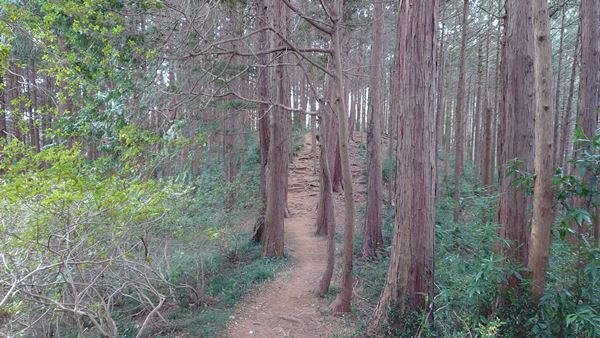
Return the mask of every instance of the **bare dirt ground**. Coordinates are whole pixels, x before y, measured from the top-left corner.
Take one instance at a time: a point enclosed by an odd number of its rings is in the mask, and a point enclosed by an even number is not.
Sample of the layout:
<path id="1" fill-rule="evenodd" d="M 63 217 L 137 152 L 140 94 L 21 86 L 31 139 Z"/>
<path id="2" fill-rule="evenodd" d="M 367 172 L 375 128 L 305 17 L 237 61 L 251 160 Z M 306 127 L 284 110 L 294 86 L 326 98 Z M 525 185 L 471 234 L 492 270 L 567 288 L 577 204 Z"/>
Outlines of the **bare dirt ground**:
<path id="1" fill-rule="evenodd" d="M 262 285 L 239 304 L 227 328 L 225 336 L 234 338 L 243 337 L 258 337 L 262 338 L 281 337 L 328 337 L 334 332 L 340 333 L 351 329 L 350 325 L 339 317 L 327 314 L 328 300 L 314 296 L 313 291 L 317 284 L 325 265 L 325 255 L 326 243 L 325 238 L 315 236 L 315 221 L 319 187 L 318 177 L 314 170 L 314 163 L 311 151 L 310 133 L 304 137 L 304 146 L 294 158 L 290 168 L 288 192 L 288 205 L 291 216 L 285 220 L 285 243 L 287 252 L 290 258 L 290 267 L 271 281 Z M 357 208 L 362 201 L 364 189 L 362 169 L 357 142 L 350 142 L 350 155 Z M 335 192 L 336 224 L 339 232 L 343 227 L 343 195 Z M 356 227 L 361 228 L 357 221 Z M 362 137 L 356 136 L 357 141 Z"/>

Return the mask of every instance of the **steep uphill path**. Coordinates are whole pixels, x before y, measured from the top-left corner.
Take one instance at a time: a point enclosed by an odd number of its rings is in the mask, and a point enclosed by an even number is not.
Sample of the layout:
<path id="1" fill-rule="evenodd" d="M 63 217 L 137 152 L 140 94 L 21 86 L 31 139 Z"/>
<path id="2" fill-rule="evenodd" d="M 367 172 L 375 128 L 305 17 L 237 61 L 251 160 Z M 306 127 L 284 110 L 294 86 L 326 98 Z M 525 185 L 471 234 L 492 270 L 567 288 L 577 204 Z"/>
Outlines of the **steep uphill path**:
<path id="1" fill-rule="evenodd" d="M 326 247 L 326 239 L 315 236 L 315 221 L 319 187 L 318 177 L 314 172 L 314 164 L 311 152 L 310 133 L 304 137 L 304 146 L 294 159 L 290 166 L 288 196 L 288 205 L 292 217 L 285 219 L 285 241 L 287 252 L 291 260 L 291 266 L 272 281 L 261 286 L 240 303 L 228 325 L 225 336 L 233 338 L 248 337 L 273 338 L 286 337 L 329 337 L 332 332 L 343 332 L 346 325 L 339 317 L 324 314 L 328 304 L 326 300 L 316 297 L 312 293 L 317 284 L 325 265 Z M 359 181 L 361 176 L 357 143 L 352 142 L 350 149 L 354 181 L 358 188 L 357 199 L 361 198 L 364 190 Z M 343 226 L 343 198 L 340 193 L 335 195 L 336 223 L 339 231 Z"/>

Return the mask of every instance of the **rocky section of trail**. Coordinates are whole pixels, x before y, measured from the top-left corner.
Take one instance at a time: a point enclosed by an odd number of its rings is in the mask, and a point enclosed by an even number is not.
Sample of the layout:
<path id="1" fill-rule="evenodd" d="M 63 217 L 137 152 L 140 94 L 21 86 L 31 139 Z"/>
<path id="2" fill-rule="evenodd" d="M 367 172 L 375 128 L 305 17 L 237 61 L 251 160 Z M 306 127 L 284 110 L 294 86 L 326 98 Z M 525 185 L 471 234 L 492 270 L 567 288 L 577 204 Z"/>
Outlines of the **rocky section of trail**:
<path id="1" fill-rule="evenodd" d="M 317 284 L 325 265 L 326 239 L 316 236 L 314 227 L 319 189 L 319 179 L 314 170 L 314 162 L 311 151 L 310 135 L 306 135 L 303 148 L 294 158 L 289 170 L 288 203 L 290 217 L 285 220 L 285 244 L 290 260 L 290 267 L 275 278 L 250 294 L 245 300 L 240 303 L 229 324 L 225 336 L 234 338 L 243 337 L 258 337 L 262 338 L 281 337 L 329 337 L 333 331 L 340 332 L 347 325 L 341 318 L 327 314 L 327 300 L 313 296 L 313 291 Z M 359 142 L 350 142 L 350 153 L 356 202 L 361 204 L 365 188 L 362 172 L 362 162 L 359 153 Z M 339 232 L 343 227 L 343 193 L 335 193 L 336 222 Z"/>

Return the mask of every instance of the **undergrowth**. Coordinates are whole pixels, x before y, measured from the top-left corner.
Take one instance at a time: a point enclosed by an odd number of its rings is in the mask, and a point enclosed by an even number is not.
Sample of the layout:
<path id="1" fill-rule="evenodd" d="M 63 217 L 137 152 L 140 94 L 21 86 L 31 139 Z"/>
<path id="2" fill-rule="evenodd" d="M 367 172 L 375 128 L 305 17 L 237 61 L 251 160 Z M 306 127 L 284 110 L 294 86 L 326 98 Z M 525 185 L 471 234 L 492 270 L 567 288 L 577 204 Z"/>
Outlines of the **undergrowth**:
<path id="1" fill-rule="evenodd" d="M 427 322 L 423 313 L 409 313 L 399 320 L 403 330 L 390 326 L 381 327 L 383 335 L 393 337 L 412 337 L 418 330 L 423 337 L 523 337 L 550 337 L 554 336 L 587 337 L 597 336 L 600 330 L 600 250 L 583 237 L 580 250 L 566 239 L 561 224 L 568 215 L 561 209 L 557 216 L 557 224 L 553 229 L 553 234 L 546 291 L 539 307 L 533 308 L 528 301 L 530 287 L 525 276 L 525 267 L 510 263 L 496 250 L 499 246 L 511 245 L 498 236 L 498 225 L 494 223 L 497 195 L 490 195 L 482 191 L 473 176 L 472 166 L 467 164 L 462 184 L 462 194 L 460 200 L 463 218 L 459 224 L 452 221 L 453 201 L 453 183 L 442 184 L 442 191 L 436 207 L 434 322 Z M 383 231 L 386 251 L 374 260 L 356 259 L 354 271 L 358 284 L 353 304 L 356 331 L 347 336 L 363 337 L 384 285 L 388 266 L 394 220 L 392 207 L 386 206 Z M 498 286 L 511 274 L 522 280 L 520 286 L 513 295 L 502 295 L 507 300 L 502 306 L 498 301 L 500 297 Z M 355 245 L 355 254 L 359 254 L 362 237 L 359 232 Z"/>
<path id="2" fill-rule="evenodd" d="M 164 314 L 169 324 L 162 324 L 154 329 L 149 336 L 158 337 L 216 337 L 221 335 L 227 324 L 232 318 L 235 306 L 251 289 L 272 278 L 286 265 L 287 259 L 261 258 L 261 246 L 248 241 L 246 245 L 240 250 L 240 260 L 235 262 L 220 260 L 211 267 L 211 272 L 205 288 L 206 297 L 211 302 L 198 306 L 180 307 Z"/>

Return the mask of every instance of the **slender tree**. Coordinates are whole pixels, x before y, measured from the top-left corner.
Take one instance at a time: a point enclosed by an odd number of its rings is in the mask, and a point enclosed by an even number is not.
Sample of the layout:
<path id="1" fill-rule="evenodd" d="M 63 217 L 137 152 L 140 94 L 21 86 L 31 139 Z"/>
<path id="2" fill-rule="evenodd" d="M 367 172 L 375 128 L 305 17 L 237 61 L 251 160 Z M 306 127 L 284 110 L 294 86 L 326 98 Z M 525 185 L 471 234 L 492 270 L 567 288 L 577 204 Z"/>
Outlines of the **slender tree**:
<path id="1" fill-rule="evenodd" d="M 536 107 L 535 130 L 535 177 L 533 201 L 533 218 L 530 241 L 528 265 L 531 274 L 532 284 L 532 295 L 534 302 L 538 302 L 544 292 L 547 271 L 551 236 L 551 229 L 554 219 L 552 182 L 554 157 L 553 141 L 554 127 L 552 95 L 552 78 L 551 59 L 552 55 L 548 6 L 547 0 L 533 0 L 535 61 L 535 91 Z"/>
<path id="2" fill-rule="evenodd" d="M 563 66 L 564 42 L 566 7 L 566 2 L 561 9 L 560 32 L 559 40 L 558 61 L 557 74 L 554 99 L 555 99 L 554 108 L 554 142 L 553 140 L 554 148 L 554 166 L 561 166 L 558 143 L 560 139 L 560 125 L 561 121 L 560 116 L 560 103 L 562 83 Z"/>
<path id="3" fill-rule="evenodd" d="M 334 4 L 329 8 L 330 16 L 333 26 L 333 31 L 331 37 L 331 49 L 335 72 L 336 94 L 335 108 L 340 126 L 338 135 L 344 193 L 345 224 L 344 227 L 344 255 L 342 277 L 342 289 L 330 307 L 335 312 L 350 312 L 353 286 L 352 281 L 352 271 L 355 205 L 348 151 L 347 114 L 345 93 L 343 84 L 342 49 L 340 42 L 342 32 L 344 0 L 335 0 Z"/>
<path id="4" fill-rule="evenodd" d="M 335 261 L 335 226 L 334 207 L 332 195 L 332 181 L 327 156 L 327 150 L 323 148 L 323 143 L 321 143 L 320 150 L 320 168 L 321 172 L 320 179 L 322 193 L 324 197 L 323 212 L 327 214 L 326 218 L 327 238 L 327 247 L 326 251 L 327 255 L 326 260 L 326 266 L 316 290 L 316 294 L 320 296 L 325 294 L 329 289 L 333 273 Z"/>
<path id="5" fill-rule="evenodd" d="M 572 123 L 571 123 L 573 112 L 573 101 L 575 89 L 575 84 L 577 76 L 577 72 L 580 49 L 580 33 L 581 27 L 579 27 L 576 36 L 575 46 L 573 52 L 573 61 L 571 67 L 571 71 L 569 83 L 569 88 L 564 110 L 563 122 L 561 124 L 561 138 L 559 154 L 561 161 L 561 165 L 567 173 L 570 172 L 571 166 L 566 166 L 566 161 L 570 156 L 572 148 Z"/>
<path id="6" fill-rule="evenodd" d="M 336 148 L 338 140 L 338 126 L 335 111 L 331 109 L 331 104 L 328 104 L 325 108 L 320 110 L 320 118 L 319 139 L 321 151 L 327 153 L 327 161 L 320 163 L 321 167 L 325 162 L 329 167 L 326 173 L 322 168 L 320 175 L 319 199 L 317 207 L 317 215 L 315 224 L 316 230 L 316 234 L 321 236 L 328 235 L 329 227 L 330 223 L 335 222 L 333 214 L 328 211 L 333 208 L 333 181 L 332 174 L 334 170 L 333 164 L 329 159 L 334 158 L 336 154 Z M 328 100 L 330 103 L 334 101 L 333 97 L 335 92 L 334 80 L 329 77 L 326 81 Z M 328 185 L 332 189 L 327 189 Z"/>
<path id="7" fill-rule="evenodd" d="M 374 257 L 377 251 L 383 249 L 382 220 L 383 185 L 381 160 L 381 118 L 383 106 L 383 61 L 384 47 L 383 43 L 384 33 L 384 5 L 382 0 L 374 0 L 373 4 L 375 9 L 372 23 L 373 29 L 373 43 L 371 52 L 369 98 L 369 123 L 367 136 L 368 162 L 367 193 L 367 204 L 365 221 L 363 233 L 362 256 L 367 257 Z"/>
<path id="8" fill-rule="evenodd" d="M 455 140 L 456 144 L 455 149 L 455 176 L 454 205 L 453 218 L 454 222 L 458 222 L 461 214 L 460 207 L 460 198 L 461 186 L 464 162 L 464 133 L 463 129 L 466 122 L 467 111 L 466 74 L 466 47 L 468 35 L 468 26 L 469 0 L 464 0 L 463 5 L 462 22 L 461 29 L 462 33 L 460 55 L 460 65 L 458 82 L 456 112 L 455 111 L 456 120 L 454 121 L 456 133 Z"/>
<path id="9" fill-rule="evenodd" d="M 255 227 L 254 240 L 258 241 L 262 241 L 262 235 L 264 228 L 264 213 L 267 203 L 267 172 L 269 141 L 269 116 L 267 100 L 270 92 L 270 72 L 267 66 L 269 59 L 267 54 L 258 55 L 258 62 L 261 67 L 258 68 L 257 80 L 258 88 L 258 97 L 262 102 L 257 105 L 257 125 L 260 153 L 260 191 L 263 205 L 262 212 Z M 258 45 L 260 49 L 265 50 L 270 48 L 270 43 L 267 31 L 265 28 L 269 26 L 269 6 L 270 0 L 257 0 L 257 26 L 263 29 L 258 36 Z"/>
<path id="10" fill-rule="evenodd" d="M 439 173 L 441 166 L 440 145 L 443 139 L 443 130 L 445 115 L 444 105 L 445 95 L 445 75 L 447 69 L 446 66 L 446 26 L 444 21 L 442 21 L 439 41 L 438 66 L 438 77 L 436 95 L 436 136 L 437 170 Z M 442 175 L 439 175 L 436 184 L 436 198 L 439 197 L 441 184 Z M 446 10 L 446 2 L 442 0 L 441 7 L 441 16 L 444 17 Z M 448 154 L 444 154 L 444 161 L 448 161 Z M 391 172 L 391 168 L 387 172 Z M 391 146 L 390 148 L 390 154 L 391 152 Z"/>
<path id="11" fill-rule="evenodd" d="M 599 43 L 600 38 L 599 27 L 600 18 L 597 0 L 582 0 L 581 5 L 581 72 L 579 86 L 579 99 L 577 120 L 578 124 L 586 138 L 590 139 L 594 137 L 598 124 L 598 118 L 599 96 L 598 92 L 600 85 L 599 79 L 600 63 L 600 58 Z M 594 237 L 599 244 L 600 242 L 600 220 L 596 219 L 592 223 Z M 588 198 L 584 201 L 580 201 L 580 206 L 590 210 L 592 206 Z M 591 175 L 588 171 L 584 178 L 585 182 L 590 185 L 596 184 L 591 179 Z"/>

